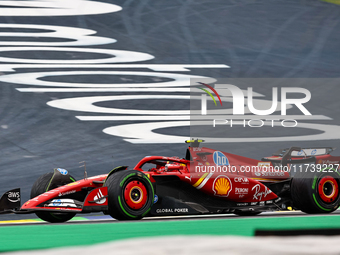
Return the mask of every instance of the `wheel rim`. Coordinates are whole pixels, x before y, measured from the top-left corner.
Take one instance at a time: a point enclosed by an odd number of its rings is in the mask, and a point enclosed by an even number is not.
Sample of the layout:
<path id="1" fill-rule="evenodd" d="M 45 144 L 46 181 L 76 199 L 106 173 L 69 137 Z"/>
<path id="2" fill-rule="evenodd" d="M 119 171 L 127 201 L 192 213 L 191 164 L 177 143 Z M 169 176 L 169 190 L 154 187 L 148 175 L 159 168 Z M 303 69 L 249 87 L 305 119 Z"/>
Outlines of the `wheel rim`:
<path id="1" fill-rule="evenodd" d="M 139 181 L 135 180 L 133 180 L 128 183 L 125 187 L 124 192 L 124 199 L 128 207 L 134 210 L 138 210 L 142 208 L 146 205 L 147 201 L 147 190 L 143 183 Z"/>
<path id="2" fill-rule="evenodd" d="M 334 178 L 330 176 L 324 176 L 320 181 L 318 187 L 318 192 L 322 201 L 326 203 L 331 203 L 335 201 L 338 196 L 339 193 L 338 184 L 335 178 Z"/>

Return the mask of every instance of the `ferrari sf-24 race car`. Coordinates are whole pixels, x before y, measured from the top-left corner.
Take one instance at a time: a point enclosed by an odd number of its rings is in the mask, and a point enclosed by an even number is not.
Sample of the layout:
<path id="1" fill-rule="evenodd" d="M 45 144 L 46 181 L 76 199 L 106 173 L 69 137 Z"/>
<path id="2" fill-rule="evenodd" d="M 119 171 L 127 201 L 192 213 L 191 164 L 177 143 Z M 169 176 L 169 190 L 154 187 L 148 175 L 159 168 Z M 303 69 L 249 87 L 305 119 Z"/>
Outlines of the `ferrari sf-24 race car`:
<path id="1" fill-rule="evenodd" d="M 77 181 L 64 169 L 56 169 L 39 177 L 31 189 L 31 199 L 21 206 L 20 199 L 20 189 L 14 189 L 6 192 L 0 200 L 0 213 L 34 213 L 40 218 L 49 222 L 66 222 L 79 213 L 102 212 L 109 215 L 118 220 L 136 220 L 148 216 L 175 215 L 192 215 L 218 213 L 233 213 L 239 215 L 255 215 L 265 211 L 297 209 L 307 213 L 329 213 L 339 208 L 340 198 L 339 188 L 340 182 L 340 175 L 338 171 L 340 158 L 329 154 L 335 148 L 300 148 L 296 147 L 280 150 L 271 156 L 257 160 L 200 146 L 201 140 L 188 140 L 189 145 L 184 158 L 175 157 L 153 156 L 144 157 L 133 169 L 123 166 L 117 167 L 107 174 L 82 179 Z"/>

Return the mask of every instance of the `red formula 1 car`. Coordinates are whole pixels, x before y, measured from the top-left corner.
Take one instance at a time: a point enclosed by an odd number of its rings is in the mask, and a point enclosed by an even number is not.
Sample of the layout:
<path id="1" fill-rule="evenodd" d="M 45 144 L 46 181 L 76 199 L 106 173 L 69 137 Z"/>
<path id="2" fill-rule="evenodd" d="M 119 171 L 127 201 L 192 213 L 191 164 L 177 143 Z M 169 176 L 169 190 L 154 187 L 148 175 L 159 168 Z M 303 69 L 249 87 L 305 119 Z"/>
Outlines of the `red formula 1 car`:
<path id="1" fill-rule="evenodd" d="M 0 213 L 35 213 L 40 218 L 49 222 L 63 222 L 69 220 L 78 213 L 101 212 L 111 215 L 114 219 L 123 220 L 141 219 L 146 216 L 175 215 L 188 215 L 218 213 L 232 213 L 240 215 L 255 215 L 264 211 L 277 210 L 285 210 L 289 207 L 302 210 L 307 213 L 328 213 L 337 209 L 340 202 L 340 195 L 339 191 L 340 177 L 338 170 L 340 158 L 329 155 L 333 148 L 309 148 L 303 149 L 295 147 L 278 151 L 272 156 L 257 160 L 199 146 L 201 141 L 197 140 L 189 140 L 190 145 L 186 152 L 185 158 L 157 156 L 144 157 L 131 171 L 125 166 L 117 167 L 107 174 L 87 178 L 77 181 L 65 169 L 56 169 L 52 172 L 42 175 L 33 185 L 31 192 L 31 199 L 20 206 L 20 190 L 16 189 L 6 192 L 0 200 Z"/>

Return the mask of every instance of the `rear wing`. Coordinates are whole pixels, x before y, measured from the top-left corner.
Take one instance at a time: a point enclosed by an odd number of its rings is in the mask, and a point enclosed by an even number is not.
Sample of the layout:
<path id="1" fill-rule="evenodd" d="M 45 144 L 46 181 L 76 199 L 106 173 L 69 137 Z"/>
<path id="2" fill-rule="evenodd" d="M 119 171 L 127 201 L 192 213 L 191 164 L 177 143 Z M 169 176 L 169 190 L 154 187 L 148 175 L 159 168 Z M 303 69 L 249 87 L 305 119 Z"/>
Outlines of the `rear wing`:
<path id="1" fill-rule="evenodd" d="M 0 199 L 0 214 L 11 213 L 13 213 L 20 209 L 21 205 L 21 199 L 20 188 L 16 188 L 8 191 L 4 193 Z"/>
<path id="2" fill-rule="evenodd" d="M 309 148 L 301 148 L 301 150 L 299 151 L 292 151 L 291 156 L 292 157 L 299 157 L 314 156 L 327 155 L 329 154 L 337 148 L 333 147 L 311 147 Z M 286 149 L 281 149 L 274 153 L 273 156 L 277 156 L 281 157 L 291 148 L 284 148 Z"/>
<path id="3" fill-rule="evenodd" d="M 317 161 L 313 153 L 313 155 L 309 155 L 303 150 L 308 150 L 300 147 L 290 147 L 292 148 L 280 150 L 272 156 L 270 157 L 266 157 L 262 158 L 262 161 L 267 161 L 271 162 L 274 166 L 280 165 L 285 166 L 287 166 L 287 164 L 292 164 L 292 163 L 296 164 L 313 163 L 313 164 Z"/>

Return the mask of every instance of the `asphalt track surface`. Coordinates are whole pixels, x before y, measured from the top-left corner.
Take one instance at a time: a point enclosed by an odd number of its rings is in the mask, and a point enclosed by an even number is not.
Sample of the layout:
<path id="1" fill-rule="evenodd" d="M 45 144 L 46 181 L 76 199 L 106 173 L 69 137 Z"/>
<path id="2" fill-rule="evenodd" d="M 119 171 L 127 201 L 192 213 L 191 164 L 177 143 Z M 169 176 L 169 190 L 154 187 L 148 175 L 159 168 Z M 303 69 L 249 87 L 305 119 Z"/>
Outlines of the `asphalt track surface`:
<path id="1" fill-rule="evenodd" d="M 147 53 L 155 57 L 142 64 L 182 64 L 227 65 L 231 68 L 191 68 L 189 74 L 216 78 L 302 78 L 305 82 L 301 86 L 309 89 L 313 96 L 306 106 L 315 115 L 324 115 L 332 119 L 312 123 L 340 125 L 338 95 L 340 90 L 337 81 L 340 71 L 340 53 L 338 45 L 340 38 L 340 6 L 315 0 L 307 1 L 274 0 L 231 1 L 136 1 L 99 1 L 105 3 L 113 3 L 124 8 L 118 12 L 94 15 L 56 16 L 20 16 L 1 13 L 4 7 L 0 7 L 0 24 L 33 24 L 83 28 L 95 30 L 98 36 L 117 39 L 115 43 L 89 47 L 99 49 L 115 49 Z M 93 116 L 100 114 L 64 110 L 48 106 L 47 102 L 58 99 L 99 96 L 138 95 L 142 93 L 122 92 L 19 92 L 18 88 L 36 88 L 30 84 L 26 85 L 0 81 L 0 193 L 16 187 L 21 187 L 23 202 L 28 199 L 31 186 L 38 177 L 56 167 L 67 168 L 76 179 L 84 177 L 79 162 L 86 161 L 88 175 L 108 173 L 114 166 L 125 165 L 133 166 L 145 155 L 184 156 L 186 144 L 165 144 L 161 142 L 135 144 L 124 140 L 124 136 L 114 136 L 101 132 L 108 127 L 148 121 L 133 121 L 130 115 L 123 115 L 123 119 L 114 122 L 96 121 L 81 121 L 75 117 L 80 115 Z M 14 51 L 0 51 L 0 57 L 7 57 L 0 64 L 18 64 L 15 73 L 70 71 L 69 67 L 43 67 L 36 65 L 11 62 L 8 58 L 33 59 L 85 59 L 97 57 L 97 53 L 66 53 L 55 51 Z M 268 156 L 277 149 L 294 145 L 305 147 L 312 146 L 338 146 L 340 140 L 328 138 L 323 140 L 246 143 L 231 143 L 229 152 L 255 158 Z M 46 81 L 97 84 L 162 81 L 167 79 L 161 77 L 155 80 L 142 76 L 73 75 L 64 77 L 53 76 L 41 79 Z M 177 100 L 175 104 L 170 100 L 126 100 L 122 102 L 106 102 L 96 103 L 104 107 L 120 107 L 125 109 L 154 110 L 176 110 L 189 109 L 189 101 Z M 255 136 L 268 134 L 267 130 L 260 131 L 250 129 L 241 134 L 239 129 L 230 129 L 230 136 Z M 160 133 L 189 136 L 189 127 L 164 128 Z M 28 39 L 23 37 L 3 36 L 3 42 L 24 42 Z M 1 215 L 1 220 L 31 218 L 33 215 Z M 305 129 L 296 131 L 296 135 L 313 134 L 321 131 Z M 269 95 L 268 86 L 264 85 L 256 88 L 262 94 Z M 92 71 L 93 67 L 83 68 L 76 66 L 71 71 Z M 1 32 L 20 32 L 20 29 L 2 28 Z M 95 70 L 110 71 L 118 69 L 97 66 Z M 12 73 L 2 69 L 1 78 Z M 165 92 L 149 92 L 150 95 L 169 94 Z M 45 37 L 36 37 L 32 40 L 44 42 Z M 172 92 L 173 95 L 188 95 L 182 92 Z M 281 130 L 269 130 L 280 136 Z M 133 71 L 145 71 L 142 67 Z M 61 39 L 47 39 L 53 42 Z"/>

